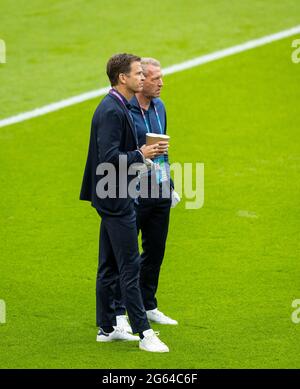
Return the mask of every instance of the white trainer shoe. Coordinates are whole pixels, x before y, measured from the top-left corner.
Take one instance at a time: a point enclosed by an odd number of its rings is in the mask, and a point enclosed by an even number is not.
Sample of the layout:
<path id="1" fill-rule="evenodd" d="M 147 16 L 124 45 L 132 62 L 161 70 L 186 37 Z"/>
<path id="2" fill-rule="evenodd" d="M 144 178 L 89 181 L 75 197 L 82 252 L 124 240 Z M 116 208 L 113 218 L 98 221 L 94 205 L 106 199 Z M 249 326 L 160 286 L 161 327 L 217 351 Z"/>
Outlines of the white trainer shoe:
<path id="1" fill-rule="evenodd" d="M 126 333 L 127 332 L 132 334 L 132 329 L 129 323 L 128 319 L 126 315 L 118 315 L 120 316 L 116 316 L 116 326 L 121 329 L 124 329 Z"/>
<path id="2" fill-rule="evenodd" d="M 98 342 L 102 342 L 123 341 L 138 341 L 140 340 L 139 336 L 135 336 L 126 332 L 125 330 L 121 328 L 121 329 L 116 326 L 115 326 L 113 332 L 106 334 L 100 327 L 96 340 Z"/>
<path id="3" fill-rule="evenodd" d="M 155 332 L 151 329 L 150 329 L 143 332 L 144 338 L 139 340 L 139 348 L 146 351 L 153 352 L 158 352 L 160 353 L 169 352 L 169 349 L 166 344 L 163 343 L 158 337 L 158 332 Z"/>
<path id="4" fill-rule="evenodd" d="M 156 309 L 146 311 L 147 319 L 153 322 L 161 324 L 178 325 L 178 323 L 176 320 L 172 319 L 161 312 L 156 308 Z"/>

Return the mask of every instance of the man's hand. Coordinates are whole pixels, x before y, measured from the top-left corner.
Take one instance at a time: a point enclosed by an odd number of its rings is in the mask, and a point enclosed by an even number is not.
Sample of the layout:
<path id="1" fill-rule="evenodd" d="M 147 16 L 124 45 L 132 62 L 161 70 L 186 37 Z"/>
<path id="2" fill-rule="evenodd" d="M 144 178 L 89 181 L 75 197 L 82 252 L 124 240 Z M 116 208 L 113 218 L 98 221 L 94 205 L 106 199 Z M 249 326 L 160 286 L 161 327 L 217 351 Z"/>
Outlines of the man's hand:
<path id="1" fill-rule="evenodd" d="M 168 150 L 168 142 L 162 141 L 161 142 L 148 146 L 147 145 L 143 145 L 140 149 L 140 150 L 143 154 L 145 159 L 149 158 L 152 159 L 158 156 L 162 155 L 167 154 Z"/>
<path id="2" fill-rule="evenodd" d="M 169 142 L 165 141 L 161 141 L 158 143 L 159 147 L 159 154 L 157 155 L 167 154 L 168 152 Z"/>

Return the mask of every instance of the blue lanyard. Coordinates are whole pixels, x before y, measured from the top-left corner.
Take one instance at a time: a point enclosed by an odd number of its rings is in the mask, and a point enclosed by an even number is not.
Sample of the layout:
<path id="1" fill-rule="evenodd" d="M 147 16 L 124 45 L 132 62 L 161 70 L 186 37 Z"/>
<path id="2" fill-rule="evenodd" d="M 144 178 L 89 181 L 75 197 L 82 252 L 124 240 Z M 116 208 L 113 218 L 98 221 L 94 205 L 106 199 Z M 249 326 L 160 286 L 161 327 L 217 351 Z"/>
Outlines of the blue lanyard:
<path id="1" fill-rule="evenodd" d="M 140 110 L 146 127 L 147 131 L 147 132 L 151 133 L 152 132 L 150 128 L 149 127 L 144 111 L 140 105 L 139 103 Z M 160 131 L 161 134 L 163 134 L 163 130 L 162 126 L 158 113 L 156 106 L 153 101 L 153 104 L 156 116 Z M 149 119 L 150 121 L 150 118 Z"/>

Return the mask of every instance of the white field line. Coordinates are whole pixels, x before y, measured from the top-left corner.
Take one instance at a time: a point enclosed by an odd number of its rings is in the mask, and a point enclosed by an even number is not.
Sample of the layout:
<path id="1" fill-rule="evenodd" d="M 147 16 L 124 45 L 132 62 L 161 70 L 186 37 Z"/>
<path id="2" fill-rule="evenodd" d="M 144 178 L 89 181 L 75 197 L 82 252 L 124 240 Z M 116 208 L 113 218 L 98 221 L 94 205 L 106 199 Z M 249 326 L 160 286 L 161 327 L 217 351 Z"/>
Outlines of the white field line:
<path id="1" fill-rule="evenodd" d="M 292 28 L 285 30 L 237 45 L 208 54 L 200 56 L 190 60 L 164 68 L 162 73 L 165 75 L 171 74 L 188 69 L 232 55 L 274 42 L 300 33 L 300 25 L 299 25 Z M 0 127 L 2 127 L 17 123 L 40 116 L 77 104 L 103 95 L 107 93 L 110 87 L 105 87 L 100 89 L 91 91 L 46 105 L 42 107 L 0 120 Z"/>

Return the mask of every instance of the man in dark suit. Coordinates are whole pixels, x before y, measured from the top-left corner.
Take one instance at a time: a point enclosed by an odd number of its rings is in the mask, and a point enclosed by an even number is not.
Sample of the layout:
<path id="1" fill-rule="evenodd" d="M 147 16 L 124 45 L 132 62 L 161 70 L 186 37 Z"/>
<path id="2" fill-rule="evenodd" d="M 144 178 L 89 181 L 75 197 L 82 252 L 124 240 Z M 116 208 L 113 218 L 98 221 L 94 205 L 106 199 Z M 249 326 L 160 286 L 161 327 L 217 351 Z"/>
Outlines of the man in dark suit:
<path id="1" fill-rule="evenodd" d="M 134 207 L 134 200 L 128 193 L 127 186 L 133 178 L 121 165 L 121 160 L 126 160 L 126 167 L 130 167 L 134 163 L 143 163 L 145 159 L 164 154 L 166 148 L 158 145 L 138 147 L 138 141 L 128 102 L 136 93 L 142 90 L 144 77 L 139 57 L 128 54 L 119 54 L 111 57 L 107 64 L 107 74 L 110 80 L 112 88 L 99 105 L 93 115 L 88 155 L 81 190 L 80 199 L 90 201 L 101 217 L 99 259 L 96 287 L 96 302 L 97 324 L 100 328 L 97 337 L 98 342 L 107 342 L 117 340 L 139 340 L 139 347 L 144 350 L 155 352 L 169 352 L 168 347 L 161 341 L 150 327 L 143 303 L 139 284 L 140 258 L 138 248 L 136 219 Z M 117 280 L 120 279 L 120 284 L 133 333 L 139 333 L 139 337 L 127 333 L 116 325 L 115 299 Z M 108 181 L 103 187 L 103 182 L 108 178 L 105 173 L 110 165 L 117 171 L 113 177 L 117 179 L 113 184 Z"/>

